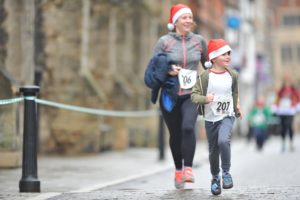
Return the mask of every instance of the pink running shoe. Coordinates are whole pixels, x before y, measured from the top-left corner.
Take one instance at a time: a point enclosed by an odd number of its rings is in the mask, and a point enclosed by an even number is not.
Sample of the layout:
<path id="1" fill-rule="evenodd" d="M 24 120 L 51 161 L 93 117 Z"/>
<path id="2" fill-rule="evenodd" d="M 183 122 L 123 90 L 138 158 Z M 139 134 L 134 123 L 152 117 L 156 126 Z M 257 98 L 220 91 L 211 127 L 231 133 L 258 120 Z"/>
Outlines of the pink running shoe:
<path id="1" fill-rule="evenodd" d="M 195 180 L 194 179 L 193 170 L 192 172 L 192 167 L 184 167 L 183 178 L 184 182 L 194 183 Z"/>
<path id="2" fill-rule="evenodd" d="M 175 187 L 178 189 L 183 189 L 184 187 L 183 174 L 182 170 L 176 170 L 175 173 Z"/>

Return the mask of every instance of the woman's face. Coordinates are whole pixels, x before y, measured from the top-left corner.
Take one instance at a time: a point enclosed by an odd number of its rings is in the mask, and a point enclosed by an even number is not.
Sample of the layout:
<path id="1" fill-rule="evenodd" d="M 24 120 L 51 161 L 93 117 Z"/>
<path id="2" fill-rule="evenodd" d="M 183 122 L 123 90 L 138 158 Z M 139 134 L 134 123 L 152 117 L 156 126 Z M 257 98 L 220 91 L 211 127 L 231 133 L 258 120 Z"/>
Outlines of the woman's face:
<path id="1" fill-rule="evenodd" d="M 193 19 L 192 15 L 187 13 L 188 14 L 184 14 L 179 17 L 175 24 L 176 28 L 176 32 L 179 34 L 184 35 L 188 32 L 191 31 L 191 30 L 193 26 Z"/>

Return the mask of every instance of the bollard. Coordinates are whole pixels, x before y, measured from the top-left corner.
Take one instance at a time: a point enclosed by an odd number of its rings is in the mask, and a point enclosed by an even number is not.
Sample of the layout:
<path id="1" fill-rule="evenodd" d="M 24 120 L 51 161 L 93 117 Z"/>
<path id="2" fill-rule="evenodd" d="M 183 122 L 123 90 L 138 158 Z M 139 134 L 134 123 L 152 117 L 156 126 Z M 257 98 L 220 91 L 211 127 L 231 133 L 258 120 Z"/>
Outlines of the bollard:
<path id="1" fill-rule="evenodd" d="M 24 113 L 23 146 L 22 169 L 22 177 L 19 183 L 19 192 L 40 192 L 40 181 L 38 180 L 37 169 L 37 114 L 36 109 L 37 105 L 34 99 L 39 91 L 39 87 L 33 85 L 31 86 L 25 86 L 20 88 L 20 92 L 22 93 L 25 98 L 24 103 Z"/>
<path id="2" fill-rule="evenodd" d="M 165 136 L 164 131 L 165 133 L 164 128 L 164 122 L 162 114 L 160 114 L 159 117 L 159 133 L 158 137 L 159 151 L 159 160 L 164 160 L 165 158 Z"/>

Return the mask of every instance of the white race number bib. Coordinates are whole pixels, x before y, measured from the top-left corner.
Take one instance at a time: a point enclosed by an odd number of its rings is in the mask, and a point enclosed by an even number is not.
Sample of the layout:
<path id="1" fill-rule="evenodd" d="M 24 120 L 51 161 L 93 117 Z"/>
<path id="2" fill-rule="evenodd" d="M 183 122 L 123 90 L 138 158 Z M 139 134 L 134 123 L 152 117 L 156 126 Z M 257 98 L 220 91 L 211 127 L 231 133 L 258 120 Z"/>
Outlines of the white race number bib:
<path id="1" fill-rule="evenodd" d="M 291 99 L 288 97 L 283 97 L 280 102 L 279 107 L 283 108 L 287 108 L 287 109 L 292 107 Z"/>
<path id="2" fill-rule="evenodd" d="M 256 125 L 260 125 L 266 123 L 266 118 L 263 112 L 264 111 L 258 111 L 258 112 L 253 118 L 253 124 Z"/>
<path id="3" fill-rule="evenodd" d="M 180 86 L 182 89 L 187 89 L 191 88 L 195 85 L 197 78 L 197 71 L 193 70 L 185 69 L 181 69 L 178 75 L 179 76 L 179 80 Z"/>
<path id="4" fill-rule="evenodd" d="M 227 97 L 221 96 L 223 97 L 219 96 L 221 97 L 215 97 L 215 99 L 212 103 L 211 108 L 213 112 L 216 116 L 227 115 L 231 115 L 233 111 L 233 102 L 231 97 Z"/>

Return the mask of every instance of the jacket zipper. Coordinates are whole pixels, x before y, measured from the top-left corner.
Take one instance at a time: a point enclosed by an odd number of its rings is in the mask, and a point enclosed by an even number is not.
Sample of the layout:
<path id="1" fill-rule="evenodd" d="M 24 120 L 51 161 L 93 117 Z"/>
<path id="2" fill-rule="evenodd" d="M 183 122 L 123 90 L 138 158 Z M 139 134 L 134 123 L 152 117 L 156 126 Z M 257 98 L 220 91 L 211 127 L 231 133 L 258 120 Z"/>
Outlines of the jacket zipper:
<path id="1" fill-rule="evenodd" d="M 182 68 L 185 68 L 186 66 L 186 53 L 185 42 L 184 35 L 182 35 L 182 41 L 183 55 L 183 64 Z M 183 94 L 181 93 L 183 93 L 181 88 L 179 88 L 179 90 L 178 94 L 181 95 Z"/>

